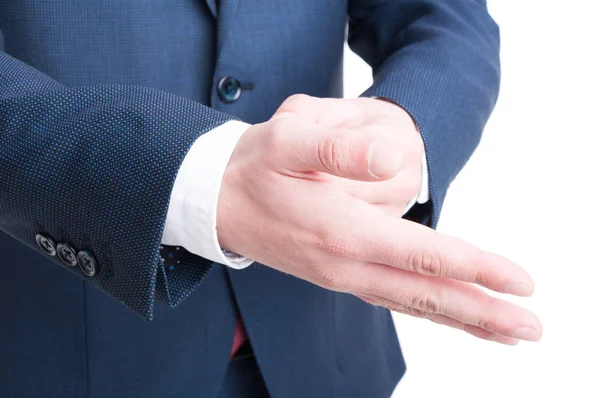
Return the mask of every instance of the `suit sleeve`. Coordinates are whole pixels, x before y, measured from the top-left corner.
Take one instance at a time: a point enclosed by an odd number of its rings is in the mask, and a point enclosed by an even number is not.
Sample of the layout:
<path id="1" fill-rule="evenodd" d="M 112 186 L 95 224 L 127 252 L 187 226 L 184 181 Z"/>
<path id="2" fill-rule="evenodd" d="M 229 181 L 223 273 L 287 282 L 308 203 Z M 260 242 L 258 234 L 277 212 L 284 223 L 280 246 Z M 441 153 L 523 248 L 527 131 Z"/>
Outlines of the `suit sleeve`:
<path id="1" fill-rule="evenodd" d="M 351 0 L 349 6 L 349 47 L 373 67 L 374 83 L 363 95 L 385 98 L 399 105 L 412 115 L 422 135 L 427 157 L 431 200 L 425 204 L 417 205 L 407 214 L 408 218 L 432 227 L 436 226 L 448 187 L 478 145 L 482 132 L 497 99 L 500 76 L 498 27 L 488 13 L 485 0 Z"/>
<path id="2" fill-rule="evenodd" d="M 67 87 L 0 51 L 0 229 L 51 259 L 59 266 L 87 280 L 146 319 L 151 319 L 155 300 L 161 300 L 174 307 L 199 285 L 211 267 L 212 262 L 184 252 L 175 266 L 166 267 L 159 254 L 162 235 L 173 185 L 180 166 L 189 149 L 200 135 L 234 118 L 178 96 L 147 88 L 120 86 Z M 56 255 L 47 255 L 36 239 L 39 233 L 57 243 L 68 243 L 76 254 L 85 250 L 96 262 L 95 276 L 88 276 L 83 267 L 68 265 Z M 89 258 L 83 258 L 89 266 Z"/>

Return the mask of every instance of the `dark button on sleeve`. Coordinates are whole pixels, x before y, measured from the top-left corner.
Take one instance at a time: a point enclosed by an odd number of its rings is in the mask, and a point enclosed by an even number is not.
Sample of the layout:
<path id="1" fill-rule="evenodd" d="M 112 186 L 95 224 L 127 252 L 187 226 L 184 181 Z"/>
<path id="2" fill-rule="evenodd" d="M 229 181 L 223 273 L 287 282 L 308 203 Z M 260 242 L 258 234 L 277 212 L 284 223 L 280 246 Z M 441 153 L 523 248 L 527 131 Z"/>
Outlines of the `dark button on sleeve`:
<path id="1" fill-rule="evenodd" d="M 85 275 L 92 277 L 97 274 L 97 263 L 93 255 L 89 251 L 83 250 L 78 253 L 77 258 L 77 262 L 80 268 Z"/>
<path id="2" fill-rule="evenodd" d="M 57 252 L 56 251 L 56 245 L 54 241 L 49 236 L 41 234 L 37 234 L 36 237 L 36 241 L 41 250 L 45 253 L 50 256 L 55 256 Z"/>
<path id="3" fill-rule="evenodd" d="M 225 76 L 219 80 L 217 87 L 217 91 L 220 98 L 223 102 L 227 103 L 231 103 L 235 101 L 240 97 L 242 89 L 241 84 L 238 80 L 230 76 Z"/>
<path id="4" fill-rule="evenodd" d="M 76 252 L 70 244 L 66 243 L 60 243 L 57 247 L 58 256 L 64 264 L 72 267 L 77 265 L 77 257 Z"/>

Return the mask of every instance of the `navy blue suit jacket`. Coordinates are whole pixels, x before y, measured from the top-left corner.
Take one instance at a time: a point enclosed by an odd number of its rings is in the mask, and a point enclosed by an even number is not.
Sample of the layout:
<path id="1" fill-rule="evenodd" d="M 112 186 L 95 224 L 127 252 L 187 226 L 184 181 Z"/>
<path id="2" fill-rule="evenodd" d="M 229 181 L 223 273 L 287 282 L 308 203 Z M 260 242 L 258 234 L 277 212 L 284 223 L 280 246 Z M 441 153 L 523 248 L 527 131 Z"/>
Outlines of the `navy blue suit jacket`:
<path id="1" fill-rule="evenodd" d="M 160 261 L 159 247 L 172 185 L 187 150 L 200 135 L 233 118 L 252 123 L 266 121 L 284 99 L 295 92 L 322 97 L 342 97 L 342 55 L 345 40 L 373 68 L 374 83 L 363 95 L 385 97 L 410 111 L 423 135 L 429 164 L 431 201 L 410 211 L 410 219 L 435 227 L 447 188 L 475 148 L 496 99 L 499 80 L 498 29 L 486 11 L 485 0 L 219 0 L 218 13 L 214 0 L 0 0 L 0 230 L 0 397 L 214 397 L 223 379 L 234 330 L 237 302 L 272 397 L 388 397 L 405 370 L 390 313 L 348 295 L 331 292 L 257 264 L 243 271 L 233 271 L 186 253 L 176 267 L 167 267 Z M 92 277 L 47 255 L 37 246 L 35 236 L 39 233 L 94 254 L 99 267 Z M 233 76 L 242 82 L 243 92 L 237 101 L 225 104 L 217 94 L 217 83 L 222 76 Z"/>

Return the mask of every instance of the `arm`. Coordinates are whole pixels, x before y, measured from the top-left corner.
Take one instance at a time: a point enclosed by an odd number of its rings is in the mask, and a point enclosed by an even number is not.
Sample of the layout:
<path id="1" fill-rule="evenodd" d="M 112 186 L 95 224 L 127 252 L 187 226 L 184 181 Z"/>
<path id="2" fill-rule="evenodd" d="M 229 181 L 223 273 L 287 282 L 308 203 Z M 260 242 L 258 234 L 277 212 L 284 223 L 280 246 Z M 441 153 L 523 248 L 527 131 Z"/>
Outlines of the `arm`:
<path id="1" fill-rule="evenodd" d="M 449 186 L 477 146 L 486 122 L 494 106 L 498 94 L 500 73 L 499 60 L 499 35 L 497 26 L 488 14 L 484 0 L 401 0 L 395 1 L 351 0 L 349 8 L 350 19 L 349 46 L 373 67 L 375 83 L 362 95 L 386 98 L 410 112 L 422 135 L 428 160 L 430 201 L 423 205 L 417 205 L 407 214 L 410 218 L 432 227 L 437 224 L 442 204 Z"/>
<path id="2" fill-rule="evenodd" d="M 176 305 L 201 282 L 211 266 L 211 261 L 188 254 L 182 256 L 179 266 L 166 270 L 158 254 L 173 185 L 182 161 L 199 136 L 234 118 L 183 98 L 151 89 L 122 86 L 67 87 L 0 51 L 0 229 L 39 252 L 44 253 L 36 242 L 36 235 L 41 233 L 57 243 L 69 243 L 76 252 L 87 250 L 97 262 L 96 275 L 88 276 L 76 266 L 68 266 L 55 255 L 50 257 L 59 265 L 84 278 L 147 319 L 151 319 L 155 299 L 163 300 L 172 306 Z"/>

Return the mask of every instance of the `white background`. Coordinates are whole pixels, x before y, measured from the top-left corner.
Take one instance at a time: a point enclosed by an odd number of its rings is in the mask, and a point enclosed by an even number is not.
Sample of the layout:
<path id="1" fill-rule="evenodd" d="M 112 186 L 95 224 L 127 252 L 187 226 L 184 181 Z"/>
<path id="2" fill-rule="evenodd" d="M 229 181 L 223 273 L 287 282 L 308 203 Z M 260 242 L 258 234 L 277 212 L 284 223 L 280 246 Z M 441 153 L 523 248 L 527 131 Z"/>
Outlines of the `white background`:
<path id="1" fill-rule="evenodd" d="M 398 331 L 409 368 L 394 397 L 575 397 L 600 397 L 600 234 L 597 226 L 600 220 L 600 60 L 600 9 L 596 0 L 487 0 L 490 12 L 501 28 L 502 83 L 499 101 L 478 149 L 450 189 L 438 230 L 467 240 L 485 249 L 503 254 L 525 267 L 536 280 L 536 292 L 531 299 L 510 299 L 536 312 L 544 323 L 544 335 L 540 343 L 521 343 L 514 348 L 478 340 L 461 332 L 425 321 L 395 314 Z M 346 60 L 346 97 L 355 97 L 371 84 L 370 68 L 348 50 Z"/>

